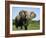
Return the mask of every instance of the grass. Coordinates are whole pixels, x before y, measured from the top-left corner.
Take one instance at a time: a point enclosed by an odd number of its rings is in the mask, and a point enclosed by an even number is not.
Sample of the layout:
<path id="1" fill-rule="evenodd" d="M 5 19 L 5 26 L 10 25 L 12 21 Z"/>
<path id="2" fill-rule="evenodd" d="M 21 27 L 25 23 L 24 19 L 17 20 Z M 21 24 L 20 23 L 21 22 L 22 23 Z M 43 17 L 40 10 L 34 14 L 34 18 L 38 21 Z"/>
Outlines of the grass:
<path id="1" fill-rule="evenodd" d="M 27 30 L 36 30 L 40 29 L 40 21 L 33 21 L 28 25 L 27 29 L 28 28 Z M 21 30 L 20 27 L 18 28 L 20 29 L 16 29 L 16 27 L 17 26 L 13 25 L 13 31 L 20 30 Z M 23 29 L 22 30 L 24 30 L 24 26 Z"/>

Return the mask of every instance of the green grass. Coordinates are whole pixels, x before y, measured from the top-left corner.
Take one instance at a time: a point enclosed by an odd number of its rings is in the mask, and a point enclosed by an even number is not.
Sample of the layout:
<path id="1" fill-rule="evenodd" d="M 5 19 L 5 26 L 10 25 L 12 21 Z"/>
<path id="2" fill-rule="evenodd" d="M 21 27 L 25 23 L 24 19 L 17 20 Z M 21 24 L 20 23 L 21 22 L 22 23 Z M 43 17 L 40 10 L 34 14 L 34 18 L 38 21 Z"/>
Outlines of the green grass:
<path id="1" fill-rule="evenodd" d="M 28 25 L 27 29 L 28 28 L 27 30 L 36 30 L 40 29 L 40 21 L 33 21 Z M 16 28 L 15 24 L 14 26 L 13 24 L 13 30 L 20 30 L 21 30 L 20 27 L 17 29 Z M 24 26 L 23 29 L 21 29 L 24 30 Z"/>

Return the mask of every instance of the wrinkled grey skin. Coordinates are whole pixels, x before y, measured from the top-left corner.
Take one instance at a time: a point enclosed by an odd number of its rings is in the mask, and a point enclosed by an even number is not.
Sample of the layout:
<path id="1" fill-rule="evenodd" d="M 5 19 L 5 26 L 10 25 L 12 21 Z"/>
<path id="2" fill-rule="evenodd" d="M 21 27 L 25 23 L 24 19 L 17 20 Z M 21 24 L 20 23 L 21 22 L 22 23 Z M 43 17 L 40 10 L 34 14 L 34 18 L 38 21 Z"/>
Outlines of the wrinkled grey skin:
<path id="1" fill-rule="evenodd" d="M 19 12 L 19 16 L 18 14 L 15 19 L 16 27 L 18 30 L 18 27 L 21 27 L 22 30 L 24 28 L 21 26 L 24 26 L 25 30 L 27 30 L 27 26 L 28 26 L 30 22 L 31 24 L 32 19 L 36 17 L 36 14 L 34 12 L 26 11 L 23 10 Z"/>

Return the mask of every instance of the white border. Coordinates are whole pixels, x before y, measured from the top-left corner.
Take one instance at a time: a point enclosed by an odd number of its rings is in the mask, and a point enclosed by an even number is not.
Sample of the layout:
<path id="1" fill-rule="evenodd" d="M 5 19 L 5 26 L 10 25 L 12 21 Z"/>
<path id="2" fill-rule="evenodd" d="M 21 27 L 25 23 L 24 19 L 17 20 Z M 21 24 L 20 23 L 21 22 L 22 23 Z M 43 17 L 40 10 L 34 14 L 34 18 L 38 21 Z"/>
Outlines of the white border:
<path id="1" fill-rule="evenodd" d="M 17 34 L 28 33 L 35 33 L 42 32 L 42 6 L 38 6 L 28 5 L 20 5 L 14 4 L 10 4 L 10 34 Z M 26 30 L 16 31 L 12 31 L 12 7 L 29 7 L 36 8 L 40 8 L 40 30 Z"/>

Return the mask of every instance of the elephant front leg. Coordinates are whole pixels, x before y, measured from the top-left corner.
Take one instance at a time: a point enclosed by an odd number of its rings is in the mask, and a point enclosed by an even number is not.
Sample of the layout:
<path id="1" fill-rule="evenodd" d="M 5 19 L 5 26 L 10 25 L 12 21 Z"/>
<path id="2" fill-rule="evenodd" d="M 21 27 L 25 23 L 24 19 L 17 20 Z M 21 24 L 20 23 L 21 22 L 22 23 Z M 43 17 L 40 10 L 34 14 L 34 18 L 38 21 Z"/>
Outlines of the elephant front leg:
<path id="1" fill-rule="evenodd" d="M 25 27 L 25 30 L 27 30 L 27 25 L 23 26 Z"/>
<path id="2" fill-rule="evenodd" d="M 22 27 L 21 25 L 21 29 L 24 29 Z"/>
<path id="3" fill-rule="evenodd" d="M 18 30 L 18 26 L 16 26 L 17 31 Z"/>

